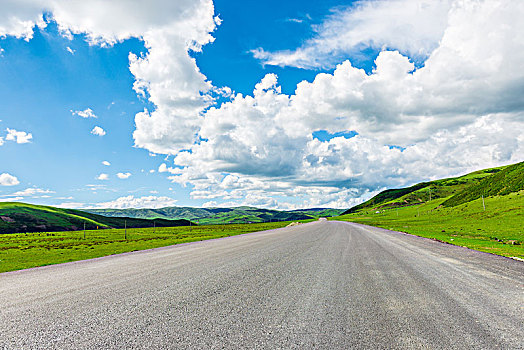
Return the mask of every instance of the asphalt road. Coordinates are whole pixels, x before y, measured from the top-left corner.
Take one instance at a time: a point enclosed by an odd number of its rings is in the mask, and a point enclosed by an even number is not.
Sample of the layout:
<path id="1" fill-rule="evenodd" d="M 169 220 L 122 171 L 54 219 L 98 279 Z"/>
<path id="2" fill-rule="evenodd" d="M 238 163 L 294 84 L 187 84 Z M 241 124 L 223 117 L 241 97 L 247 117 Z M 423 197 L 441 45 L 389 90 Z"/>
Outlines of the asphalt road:
<path id="1" fill-rule="evenodd" d="M 293 349 L 385 349 L 398 348 L 417 349 L 524 349 L 524 263 L 403 234 L 350 223 L 320 221 L 295 227 L 91 260 L 0 274 L 0 349 L 97 349 L 126 348 L 159 349 L 166 348 Z"/>

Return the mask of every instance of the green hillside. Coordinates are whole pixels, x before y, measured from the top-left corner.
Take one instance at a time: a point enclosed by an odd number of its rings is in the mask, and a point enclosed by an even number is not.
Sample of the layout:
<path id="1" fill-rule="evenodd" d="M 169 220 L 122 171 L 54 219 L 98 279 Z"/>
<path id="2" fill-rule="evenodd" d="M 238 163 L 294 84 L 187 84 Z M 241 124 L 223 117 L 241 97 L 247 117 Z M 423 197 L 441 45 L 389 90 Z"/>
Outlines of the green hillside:
<path id="1" fill-rule="evenodd" d="M 445 198 L 462 193 L 467 189 L 477 185 L 484 186 L 489 186 L 488 182 L 484 182 L 484 185 L 479 185 L 486 179 L 493 178 L 493 176 L 505 170 L 508 166 L 486 169 L 473 172 L 459 177 L 442 179 L 428 182 L 423 182 L 406 188 L 394 189 L 389 189 L 382 192 L 365 202 L 351 208 L 342 213 L 342 215 L 356 212 L 360 210 L 378 209 L 385 208 L 394 208 L 420 204 L 426 202 L 431 199 Z M 522 182 L 522 162 L 511 166 L 512 167 L 519 166 L 516 171 L 521 173 L 520 181 Z M 507 171 L 498 176 L 504 178 Z M 517 173 L 513 170 L 512 174 Z"/>
<path id="2" fill-rule="evenodd" d="M 84 228 L 84 223 L 86 229 L 124 228 L 124 226 L 137 228 L 150 227 L 154 226 L 161 227 L 184 226 L 189 225 L 189 221 L 185 220 L 173 220 L 159 219 L 151 220 L 121 217 L 107 217 L 78 210 L 57 208 L 53 207 L 14 202 L 0 202 L 0 233 L 33 232 L 51 232 L 60 231 L 79 230 Z"/>
<path id="3" fill-rule="evenodd" d="M 509 166 L 478 171 L 459 177 L 423 183 L 404 189 L 385 191 L 366 202 L 347 211 L 336 219 L 365 224 L 408 233 L 503 256 L 524 258 L 524 162 Z M 431 188 L 431 200 L 429 196 Z"/>
<path id="4" fill-rule="evenodd" d="M 188 207 L 164 207 L 166 208 L 152 209 L 133 209 L 135 208 L 127 209 L 88 209 L 84 211 L 109 217 L 122 217 L 122 216 L 135 218 L 150 219 L 160 218 L 165 219 L 180 219 L 182 218 L 192 220 L 199 218 L 212 216 L 213 214 L 209 209 L 205 209 Z"/>
<path id="5" fill-rule="evenodd" d="M 441 204 L 447 207 L 451 207 L 472 201 L 481 197 L 500 196 L 507 195 L 524 189 L 524 161 L 507 167 L 491 176 L 486 177 L 479 182 L 466 187 L 461 191 L 445 201 Z"/>

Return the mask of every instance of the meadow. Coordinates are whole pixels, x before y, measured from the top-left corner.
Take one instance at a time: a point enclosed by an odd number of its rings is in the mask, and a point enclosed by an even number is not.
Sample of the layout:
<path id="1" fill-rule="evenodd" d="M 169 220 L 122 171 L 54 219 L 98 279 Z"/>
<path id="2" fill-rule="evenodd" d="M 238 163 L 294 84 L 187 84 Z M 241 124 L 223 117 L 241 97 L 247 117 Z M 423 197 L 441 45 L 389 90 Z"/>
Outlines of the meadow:
<path id="1" fill-rule="evenodd" d="M 247 233 L 279 228 L 287 225 L 291 222 L 274 222 L 268 223 L 213 225 L 152 228 L 112 229 L 86 230 L 84 239 L 84 231 L 74 231 L 4 234 L 0 234 L 0 272 L 12 271 L 34 267 L 75 261 L 140 250 L 148 249 L 177 244 L 231 236 Z"/>
<path id="2" fill-rule="evenodd" d="M 445 207 L 440 205 L 451 197 L 428 201 L 422 204 L 393 208 L 368 209 L 337 217 L 336 220 L 345 220 L 412 234 L 478 250 L 508 257 L 524 258 L 524 191 L 520 191 L 501 196 L 496 196 L 484 198 L 484 205 L 481 198 L 453 207 Z"/>

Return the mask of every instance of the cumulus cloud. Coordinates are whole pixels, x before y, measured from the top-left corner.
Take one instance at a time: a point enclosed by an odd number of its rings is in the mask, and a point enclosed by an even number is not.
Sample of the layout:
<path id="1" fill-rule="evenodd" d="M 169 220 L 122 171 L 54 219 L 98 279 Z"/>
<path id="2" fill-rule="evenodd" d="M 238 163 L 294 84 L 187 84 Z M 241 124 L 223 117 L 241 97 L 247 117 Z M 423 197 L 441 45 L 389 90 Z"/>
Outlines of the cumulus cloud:
<path id="1" fill-rule="evenodd" d="M 97 118 L 97 117 L 91 108 L 88 108 L 84 110 L 79 110 L 75 111 L 71 110 L 72 115 L 75 115 L 86 119 L 89 118 Z"/>
<path id="2" fill-rule="evenodd" d="M 99 174 L 96 178 L 98 180 L 107 180 L 109 179 L 109 175 L 105 173 L 103 173 Z M 97 188 L 93 187 L 91 188 L 95 189 Z"/>
<path id="3" fill-rule="evenodd" d="M 2 10 L 0 13 L 0 37 L 13 36 L 17 38 L 22 38 L 28 41 L 33 37 L 33 27 L 36 25 L 43 28 L 47 26 L 43 18 L 43 11 L 44 5 L 43 1 L 38 0 L 34 1 L 25 1 L 21 7 L 21 1 L 15 0 L 6 0 L 2 2 Z"/>
<path id="4" fill-rule="evenodd" d="M 432 50 L 423 67 L 416 69 L 412 61 L 398 51 L 382 51 L 375 60 L 376 68 L 370 75 L 355 67 L 347 60 L 337 66 L 332 74 L 321 73 L 311 82 L 301 82 L 292 96 L 282 94 L 274 74 L 267 75 L 255 88 L 252 96 L 236 95 L 232 101 L 207 110 L 199 135 L 205 140 L 174 156 L 177 173 L 170 176 L 171 181 L 193 185 L 192 197 L 200 199 L 221 199 L 232 203 L 259 204 L 272 207 L 274 198 L 280 198 L 279 206 L 301 204 L 305 206 L 349 206 L 354 198 L 365 199 L 384 187 L 406 185 L 432 177 L 457 175 L 480 168 L 522 161 L 524 136 L 518 131 L 524 129 L 524 71 L 519 69 L 524 61 L 524 38 L 513 33 L 524 33 L 524 24 L 517 18 L 524 13 L 524 4 L 507 1 L 456 1 L 448 13 L 447 26 L 438 46 Z M 343 131 L 355 131 L 356 137 L 336 137 L 322 142 L 311 135 L 320 129 L 332 134 Z M 285 204 L 282 198 L 287 198 L 292 202 Z M 167 171 L 167 165 L 158 170 Z"/>
<path id="5" fill-rule="evenodd" d="M 104 202 L 96 204 L 97 208 L 122 209 L 137 208 L 160 208 L 165 207 L 174 206 L 177 201 L 171 198 L 163 196 L 151 196 L 135 197 L 130 195 L 128 196 L 120 197 L 113 201 L 108 202 Z"/>
<path id="6" fill-rule="evenodd" d="M 167 172 L 173 174 L 180 174 L 181 172 L 181 170 L 177 168 L 168 167 L 165 163 L 163 163 L 159 166 L 158 171 L 158 172 L 163 173 Z M 155 171 L 153 170 L 152 170 L 151 173 Z"/>
<path id="7" fill-rule="evenodd" d="M 106 135 L 106 131 L 102 128 L 98 126 L 96 126 L 92 129 L 91 134 L 93 134 L 98 136 L 102 136 Z"/>
<path id="8" fill-rule="evenodd" d="M 118 174 L 117 172 L 117 177 L 120 179 L 126 179 L 130 177 L 131 175 L 131 173 L 127 172 L 128 173 L 123 173 L 119 172 Z"/>
<path id="9" fill-rule="evenodd" d="M 108 161 L 102 161 L 102 164 L 105 166 L 109 166 L 112 164 Z"/>
<path id="10" fill-rule="evenodd" d="M 330 68 L 348 56 L 358 56 L 360 51 L 364 48 L 371 47 L 377 49 L 394 48 L 413 57 L 424 59 L 437 47 L 445 31 L 452 0 L 391 0 L 389 1 L 358 1 L 346 8 L 333 10 L 332 14 L 321 24 L 313 27 L 315 34 L 311 39 L 305 41 L 302 46 L 294 50 L 286 50 L 274 52 L 267 52 L 262 48 L 258 48 L 252 51 L 253 55 L 267 65 L 288 66 L 303 68 Z"/>
<path id="11" fill-rule="evenodd" d="M 45 11 L 50 14 L 64 36 L 70 37 L 74 34 L 84 34 L 91 45 L 110 46 L 129 38 L 135 37 L 143 40 L 148 52 L 142 57 L 129 54 L 130 69 L 135 78 L 134 88 L 137 93 L 150 101 L 155 107 L 153 111 L 144 110 L 135 116 L 136 129 L 133 135 L 136 146 L 145 148 L 155 153 L 170 153 L 178 149 L 188 148 L 193 142 L 203 119 L 201 114 L 214 100 L 208 92 L 214 93 L 222 90 L 214 88 L 200 71 L 189 52 L 201 52 L 202 46 L 214 40 L 211 34 L 220 23 L 220 19 L 214 15 L 214 8 L 212 0 L 156 0 L 147 2 L 120 0 L 115 1 L 75 2 L 68 2 L 49 0 L 38 0 L 30 3 L 10 1 L 2 9 L 0 20 L 0 35 L 11 35 L 28 39 L 32 38 L 34 25 L 45 26 L 42 15 Z M 84 111 L 71 112 L 82 117 L 93 117 L 94 113 L 88 109 Z"/>
<path id="12" fill-rule="evenodd" d="M 34 187 L 30 187 L 20 191 L 15 192 L 7 196 L 24 197 L 39 195 L 45 195 L 55 193 L 55 192 L 48 189 L 42 189 Z"/>
<path id="13" fill-rule="evenodd" d="M 136 114 L 135 145 L 156 154 L 174 154 L 174 164 L 161 164 L 158 171 L 167 175 L 172 181 L 191 186 L 191 197 L 222 205 L 246 204 L 271 207 L 320 206 L 348 207 L 386 187 L 405 185 L 428 178 L 456 175 L 483 167 L 506 164 L 522 160 L 524 119 L 524 71 L 522 65 L 524 58 L 524 3 L 510 0 L 412 1 L 362 1 L 349 8 L 338 10 L 316 29 L 316 36 L 299 49 L 274 53 L 257 50 L 258 57 L 268 64 L 308 67 L 336 67 L 330 74 L 320 72 L 312 82 L 301 82 L 292 95 L 282 94 L 276 74 L 269 74 L 256 85 L 252 95 L 235 94 L 215 88 L 200 71 L 190 53 L 213 41 L 211 34 L 218 24 L 211 0 L 144 3 L 119 1 L 90 3 L 49 1 L 47 7 L 63 33 L 84 33 L 91 44 L 108 46 L 130 37 L 142 38 L 149 52 L 140 57 L 129 55 L 130 69 L 135 78 L 134 90 L 156 107 Z M 367 46 L 380 50 L 373 72 L 367 73 L 345 59 Z M 36 23 L 38 11 L 25 10 L 15 17 Z M 231 101 L 213 106 L 213 94 L 230 95 Z M 316 139 L 312 135 L 320 129 L 336 137 L 325 140 Z M 15 29 L 0 29 L 4 35 L 14 35 Z M 21 24 L 18 32 L 21 37 L 29 36 Z M 335 136 L 341 132 L 353 132 L 354 137 Z"/>
<path id="14" fill-rule="evenodd" d="M 17 185 L 20 183 L 18 179 L 14 176 L 8 173 L 3 173 L 1 174 L 0 175 L 0 186 L 12 186 Z"/>
<path id="15" fill-rule="evenodd" d="M 5 140 L 8 141 L 13 141 L 19 144 L 27 143 L 31 142 L 32 137 L 31 133 L 24 132 L 22 131 L 18 131 L 14 129 L 7 128 L 6 131 L 7 131 L 7 135 L 5 136 Z"/>

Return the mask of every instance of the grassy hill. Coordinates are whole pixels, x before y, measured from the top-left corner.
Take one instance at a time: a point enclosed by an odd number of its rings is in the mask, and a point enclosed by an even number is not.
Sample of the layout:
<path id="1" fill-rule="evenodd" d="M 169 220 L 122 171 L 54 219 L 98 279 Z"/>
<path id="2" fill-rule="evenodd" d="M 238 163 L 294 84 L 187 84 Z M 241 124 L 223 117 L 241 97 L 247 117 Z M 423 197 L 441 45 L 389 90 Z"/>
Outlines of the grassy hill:
<path id="1" fill-rule="evenodd" d="M 403 189 L 384 191 L 368 201 L 350 209 L 335 219 L 350 221 L 409 233 L 478 250 L 506 256 L 524 258 L 524 161 L 510 166 L 482 170 L 458 177 L 422 183 Z"/>
<path id="2" fill-rule="evenodd" d="M 283 211 L 264 209 L 253 207 L 244 206 L 232 208 L 203 208 L 181 207 L 169 207 L 157 209 L 98 209 L 86 210 L 89 212 L 110 217 L 117 216 L 122 216 L 151 219 L 153 218 L 176 219 L 186 219 L 194 221 L 200 224 L 222 224 L 245 223 L 254 223 L 278 221 L 293 221 L 313 219 L 320 217 L 327 217 L 339 215 L 344 210 L 336 209 L 331 209 L 317 208 L 289 211 Z"/>
<path id="3" fill-rule="evenodd" d="M 53 207 L 14 202 L 0 202 L 0 233 L 33 232 L 47 232 L 77 230 L 83 229 L 85 224 L 86 229 L 124 228 L 124 226 L 138 228 L 157 226 L 159 227 L 186 226 L 190 224 L 188 220 L 174 220 L 158 219 L 152 220 L 123 217 L 107 217 L 78 210 L 57 208 Z"/>
<path id="4" fill-rule="evenodd" d="M 362 210 L 393 208 L 421 204 L 431 199 L 447 198 L 455 195 L 459 196 L 467 190 L 473 188 L 484 189 L 491 188 L 494 182 L 498 181 L 505 178 L 507 174 L 512 174 L 511 176 L 520 179 L 520 186 L 522 190 L 522 178 L 524 162 L 513 165 L 476 171 L 459 177 L 443 179 L 428 182 L 424 182 L 405 188 L 385 190 L 367 201 L 351 208 L 342 213 L 342 215 L 356 212 Z M 512 189 L 519 187 L 511 180 Z M 470 195 L 469 200 L 479 198 L 481 194 L 478 192 L 478 196 L 474 198 Z M 489 195 L 495 195 L 498 191 L 491 191 Z M 515 174 L 520 174 L 520 178 Z M 497 178 L 493 176 L 499 174 Z M 467 192 L 473 194 L 473 192 Z"/>
<path id="5" fill-rule="evenodd" d="M 129 217 L 147 219 L 161 218 L 166 219 L 178 219 L 182 218 L 192 220 L 199 218 L 211 216 L 213 215 L 210 209 L 204 209 L 188 207 L 165 207 L 167 208 L 151 209 L 133 209 L 135 208 L 127 209 L 88 209 L 84 211 L 109 217 L 120 217 L 124 216 Z"/>
<path id="6" fill-rule="evenodd" d="M 461 191 L 442 203 L 442 206 L 451 207 L 472 201 L 481 197 L 500 196 L 509 195 L 507 194 L 524 190 L 524 161 L 504 168 L 500 171 L 495 173 L 491 176 L 486 177 L 477 183 L 466 187 Z"/>

